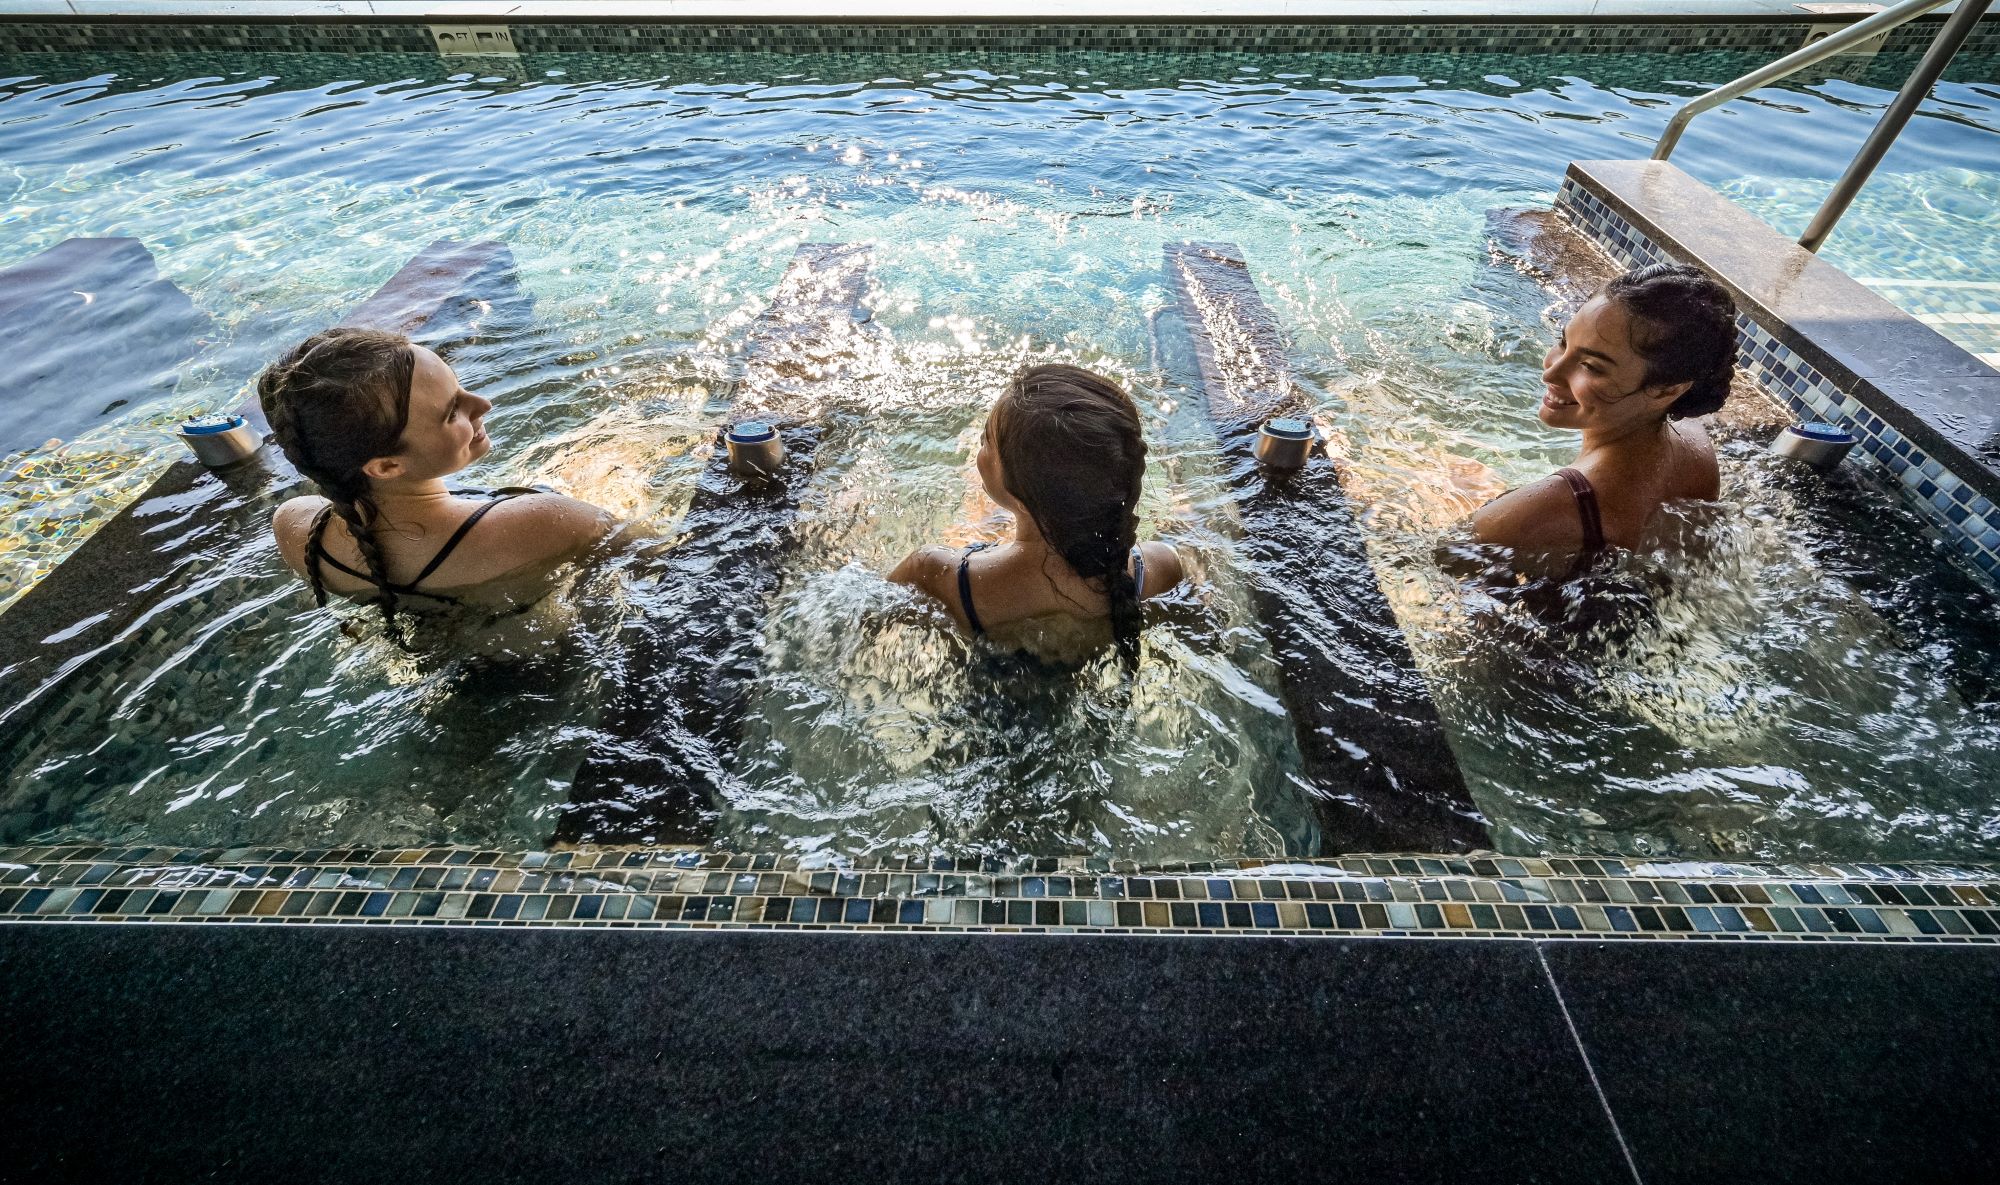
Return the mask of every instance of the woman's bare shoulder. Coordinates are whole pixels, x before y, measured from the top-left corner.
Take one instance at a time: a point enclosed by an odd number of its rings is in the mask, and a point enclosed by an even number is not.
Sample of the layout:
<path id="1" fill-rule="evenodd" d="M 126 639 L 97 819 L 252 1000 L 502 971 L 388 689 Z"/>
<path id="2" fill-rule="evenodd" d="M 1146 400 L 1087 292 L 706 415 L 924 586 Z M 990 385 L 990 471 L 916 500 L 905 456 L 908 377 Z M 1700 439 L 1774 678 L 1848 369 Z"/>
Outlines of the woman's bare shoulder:
<path id="1" fill-rule="evenodd" d="M 1720 478 L 1718 461 L 1712 441 L 1703 423 L 1696 420 L 1674 422 L 1671 428 L 1687 450 L 1686 454 L 1690 462 L 1673 495 L 1678 498 L 1712 501 L 1720 496 Z"/>
<path id="2" fill-rule="evenodd" d="M 1141 598 L 1167 592 L 1179 585 L 1185 578 L 1185 572 L 1178 550 L 1171 543 L 1155 540 L 1140 544 L 1145 563 L 1145 587 L 1139 590 Z"/>
<path id="3" fill-rule="evenodd" d="M 910 553 L 890 572 L 888 579 L 892 582 L 907 585 L 937 595 L 948 575 L 953 572 L 959 553 L 942 545 L 928 544 L 919 547 Z"/>
<path id="4" fill-rule="evenodd" d="M 287 500 L 273 512 L 272 529 L 282 557 L 294 570 L 303 571 L 305 549 L 312 524 L 322 510 L 331 505 L 326 498 L 316 495 L 300 495 Z"/>
<path id="5" fill-rule="evenodd" d="M 1561 476 L 1553 474 L 1500 495 L 1473 514 L 1472 533 L 1475 542 L 1524 550 L 1574 549 L 1582 544 L 1582 527 L 1574 496 Z"/>
<path id="6" fill-rule="evenodd" d="M 616 515 L 591 503 L 557 493 L 538 492 L 513 496 L 493 507 L 484 519 L 494 534 L 491 546 L 536 559 L 556 559 L 583 554 L 613 532 L 620 525 Z"/>

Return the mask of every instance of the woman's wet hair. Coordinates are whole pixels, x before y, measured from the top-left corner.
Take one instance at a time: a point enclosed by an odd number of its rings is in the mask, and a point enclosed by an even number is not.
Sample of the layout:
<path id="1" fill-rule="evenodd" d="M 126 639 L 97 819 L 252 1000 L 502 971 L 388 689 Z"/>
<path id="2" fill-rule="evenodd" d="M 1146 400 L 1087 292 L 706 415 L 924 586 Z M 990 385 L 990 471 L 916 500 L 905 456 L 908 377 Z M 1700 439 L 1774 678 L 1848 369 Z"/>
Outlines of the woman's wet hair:
<path id="1" fill-rule="evenodd" d="M 376 599 L 391 639 L 406 650 L 409 645 L 396 619 L 397 597 L 388 580 L 384 555 L 373 528 L 380 515 L 363 465 L 371 459 L 395 454 L 408 420 L 416 356 L 411 341 L 400 333 L 339 327 L 309 336 L 258 376 L 257 391 L 261 407 L 284 454 L 302 474 L 314 481 L 348 528 L 380 593 Z M 323 606 L 327 599 L 317 556 L 309 554 L 306 569 L 316 603 Z M 316 531 L 308 552 L 319 546 Z"/>
<path id="2" fill-rule="evenodd" d="M 1647 364 L 1643 389 L 1686 382 L 1693 384 L 1667 410 L 1668 417 L 1676 420 L 1709 414 L 1722 408 L 1731 388 L 1738 347 L 1735 305 L 1726 288 L 1693 265 L 1660 263 L 1629 271 L 1609 281 L 1599 294 L 1623 309 L 1631 320 L 1631 344 Z"/>
<path id="3" fill-rule="evenodd" d="M 1128 670 L 1137 665 L 1141 624 L 1140 593 L 1126 564 L 1137 539 L 1137 514 L 1147 451 L 1138 411 L 1130 396 L 1113 382 L 1089 370 L 1070 365 L 1048 364 L 1030 367 L 1015 375 L 991 415 L 992 442 L 1002 463 L 1006 489 L 1033 519 L 1041 534 L 1080 578 L 1101 583 L 1108 599 L 1114 641 Z"/>

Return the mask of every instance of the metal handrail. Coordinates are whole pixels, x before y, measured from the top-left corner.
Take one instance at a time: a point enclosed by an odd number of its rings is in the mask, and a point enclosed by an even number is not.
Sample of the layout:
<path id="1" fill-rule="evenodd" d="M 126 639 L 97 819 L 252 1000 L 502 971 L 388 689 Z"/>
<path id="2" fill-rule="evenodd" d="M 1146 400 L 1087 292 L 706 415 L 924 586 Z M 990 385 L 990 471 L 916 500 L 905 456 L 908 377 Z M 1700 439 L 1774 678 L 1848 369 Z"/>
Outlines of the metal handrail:
<path id="1" fill-rule="evenodd" d="M 1840 53 L 1855 45 L 1949 4 L 1953 0 L 1905 0 L 1899 4 L 1880 12 L 1719 88 L 1689 101 L 1669 121 L 1652 155 L 1653 160 L 1666 160 L 1676 146 L 1685 128 L 1694 116 Z"/>

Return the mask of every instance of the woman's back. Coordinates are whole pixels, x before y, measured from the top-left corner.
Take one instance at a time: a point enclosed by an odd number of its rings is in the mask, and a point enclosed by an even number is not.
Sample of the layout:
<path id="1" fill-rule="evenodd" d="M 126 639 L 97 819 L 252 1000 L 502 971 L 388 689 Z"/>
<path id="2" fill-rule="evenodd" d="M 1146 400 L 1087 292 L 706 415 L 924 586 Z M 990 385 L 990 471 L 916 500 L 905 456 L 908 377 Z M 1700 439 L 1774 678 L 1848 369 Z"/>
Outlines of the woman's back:
<path id="1" fill-rule="evenodd" d="M 1015 375 L 989 416 L 975 463 L 987 496 L 1012 514 L 1014 538 L 998 546 L 953 550 L 929 545 L 910 554 L 890 575 L 890 580 L 915 586 L 944 604 L 962 628 L 977 636 L 1020 623 L 1056 617 L 1108 622 L 1111 638 L 1128 668 L 1138 662 L 1142 599 L 1179 583 L 1182 568 L 1171 546 L 1137 541 L 1137 514 L 1147 448 L 1136 405 L 1122 389 L 1104 377 L 1076 366 L 1033 365 Z"/>
<path id="2" fill-rule="evenodd" d="M 990 635 L 1000 645 L 1025 632 L 1038 636 L 1048 633 L 1048 622 L 1057 619 L 1100 626 L 1090 634 L 1106 633 L 1111 611 L 1108 594 L 1097 584 L 1079 577 L 1060 557 L 1034 555 L 1010 543 L 992 547 L 982 544 L 956 550 L 933 546 L 919 549 L 914 584 L 942 603 L 963 628 L 976 635 Z M 1160 541 L 1138 543 L 1126 571 L 1133 576 L 1138 597 L 1141 601 L 1173 589 L 1183 578 L 1182 562 L 1173 547 Z"/>
<path id="3" fill-rule="evenodd" d="M 610 517 L 594 506 L 550 492 L 522 491 L 493 494 L 451 494 L 413 506 L 392 505 L 372 527 L 384 579 L 407 608 L 420 611 L 456 603 L 502 610 L 533 601 L 547 591 L 551 577 L 605 533 Z M 304 495 L 284 503 L 272 520 L 281 555 L 295 572 L 338 595 L 367 602 L 383 592 L 354 533 L 326 498 Z"/>

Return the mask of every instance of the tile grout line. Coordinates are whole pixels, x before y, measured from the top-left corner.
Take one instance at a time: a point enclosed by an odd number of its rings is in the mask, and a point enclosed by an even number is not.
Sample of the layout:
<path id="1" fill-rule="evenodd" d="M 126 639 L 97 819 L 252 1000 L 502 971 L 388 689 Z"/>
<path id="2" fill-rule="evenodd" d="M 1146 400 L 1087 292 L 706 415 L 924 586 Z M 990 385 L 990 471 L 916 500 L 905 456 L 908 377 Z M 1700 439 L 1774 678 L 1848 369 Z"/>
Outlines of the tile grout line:
<path id="1" fill-rule="evenodd" d="M 1577 1051 L 1586 1069 L 1589 1079 L 1602 1107 L 1635 1185 L 1644 1185 L 1632 1152 L 1626 1140 L 1558 984 L 1546 959 L 1543 942 L 1537 941 L 1533 944 L 1537 957 Z"/>

